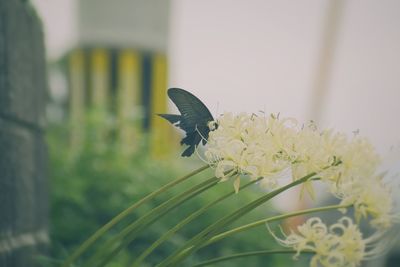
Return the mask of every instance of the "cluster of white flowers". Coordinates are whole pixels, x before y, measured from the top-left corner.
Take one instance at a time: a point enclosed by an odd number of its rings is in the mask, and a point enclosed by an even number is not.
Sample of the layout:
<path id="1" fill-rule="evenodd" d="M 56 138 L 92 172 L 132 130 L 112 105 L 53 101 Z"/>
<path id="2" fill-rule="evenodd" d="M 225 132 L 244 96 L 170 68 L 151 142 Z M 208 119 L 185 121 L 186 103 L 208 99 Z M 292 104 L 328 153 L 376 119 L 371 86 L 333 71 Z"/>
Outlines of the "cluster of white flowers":
<path id="1" fill-rule="evenodd" d="M 210 132 L 206 149 L 205 155 L 209 163 L 216 167 L 216 176 L 224 180 L 233 174 L 244 174 L 249 175 L 253 180 L 263 176 L 263 183 L 273 186 L 277 184 L 276 175 L 289 167 L 295 159 L 291 159 L 291 155 L 287 153 L 292 145 L 291 142 L 296 133 L 293 126 L 295 122 L 289 119 L 280 120 L 276 117 L 272 116 L 266 118 L 254 115 L 240 114 L 236 116 L 230 113 L 221 116 L 217 121 L 218 126 L 216 130 Z"/>
<path id="2" fill-rule="evenodd" d="M 270 189 L 274 188 L 278 183 L 282 173 L 290 173 L 294 181 L 312 173 L 328 186 L 331 193 L 341 200 L 341 204 L 353 206 L 356 220 L 369 219 L 370 225 L 381 233 L 388 229 L 393 223 L 394 218 L 392 197 L 389 189 L 382 180 L 382 176 L 377 174 L 377 169 L 381 161 L 373 146 L 365 139 L 356 134 L 349 139 L 345 134 L 331 130 L 319 130 L 314 123 L 303 125 L 291 118 L 281 118 L 275 115 L 251 114 L 242 113 L 238 115 L 227 113 L 220 116 L 216 121 L 212 123 L 213 127 L 210 133 L 205 153 L 206 160 L 216 169 L 216 176 L 223 181 L 235 176 L 234 187 L 237 192 L 239 188 L 241 174 L 253 180 L 262 178 L 260 184 Z M 318 263 L 324 266 L 358 266 L 361 260 L 368 254 L 365 249 L 371 239 L 364 240 L 356 225 L 349 218 L 345 217 L 328 229 L 319 219 L 313 218 L 304 225 L 299 227 L 299 234 L 292 233 L 282 243 L 292 246 L 298 253 L 306 249 L 310 249 L 316 253 L 313 259 L 312 266 L 317 266 Z M 304 185 L 311 193 L 313 180 Z"/>
<path id="3" fill-rule="evenodd" d="M 351 267 L 355 267 L 360 265 L 361 261 L 372 257 L 380 251 L 378 240 L 380 236 L 374 235 L 364 239 L 358 227 L 350 218 L 346 217 L 341 218 L 337 223 L 329 227 L 318 218 L 314 217 L 309 219 L 302 225 L 298 226 L 297 233 L 292 232 L 283 239 L 276 238 L 282 245 L 293 248 L 297 252 L 295 258 L 302 252 L 306 251 L 314 253 L 310 266 L 313 267 L 321 266 L 328 267 L 340 267 L 344 266 Z"/>
<path id="4" fill-rule="evenodd" d="M 346 177 L 350 179 L 367 176 L 374 172 L 380 161 L 379 157 L 366 139 L 356 136 L 350 140 L 342 133 L 337 133 L 332 130 L 319 131 L 315 124 L 301 125 L 293 118 L 280 118 L 274 115 L 269 116 L 243 113 L 235 116 L 231 113 L 225 113 L 212 123 L 217 125 L 216 129 L 210 132 L 205 154 L 208 162 L 216 167 L 216 176 L 225 179 L 234 173 L 245 174 L 254 179 L 261 177 L 268 181 L 270 185 L 276 185 L 276 175 L 288 168 L 292 169 L 293 178 L 296 179 L 316 171 L 322 179 L 338 183 L 341 177 Z M 226 170 L 233 170 L 227 174 Z"/>
<path id="5" fill-rule="evenodd" d="M 327 130 L 320 131 L 313 122 L 306 125 L 299 124 L 294 118 L 281 118 L 275 115 L 267 116 L 263 114 L 259 115 L 242 113 L 236 116 L 231 113 L 225 113 L 218 118 L 216 122 L 212 122 L 214 130 L 210 132 L 205 154 L 207 161 L 216 167 L 216 173 L 217 177 L 224 179 L 235 173 L 245 174 L 254 179 L 261 177 L 268 181 L 270 185 L 277 185 L 276 176 L 284 170 L 290 168 L 294 179 L 302 177 L 310 173 L 317 172 L 321 178 L 334 184 L 346 182 L 343 177 L 350 181 L 360 177 L 371 176 L 375 171 L 381 160 L 367 139 L 356 136 L 349 140 L 345 134 Z M 232 170 L 227 175 L 226 170 Z"/>

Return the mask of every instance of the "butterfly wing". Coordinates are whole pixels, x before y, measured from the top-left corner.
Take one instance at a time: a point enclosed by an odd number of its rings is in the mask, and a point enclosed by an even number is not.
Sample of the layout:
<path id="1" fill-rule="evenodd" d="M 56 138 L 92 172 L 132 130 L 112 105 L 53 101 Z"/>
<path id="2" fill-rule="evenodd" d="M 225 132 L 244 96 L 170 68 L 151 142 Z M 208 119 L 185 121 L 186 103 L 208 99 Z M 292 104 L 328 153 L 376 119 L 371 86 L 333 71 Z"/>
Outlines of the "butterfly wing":
<path id="1" fill-rule="evenodd" d="M 188 132 L 193 132 L 200 128 L 208 127 L 208 122 L 213 121 L 213 117 L 207 107 L 197 97 L 190 93 L 185 90 L 178 88 L 170 88 L 168 91 L 168 95 L 177 107 L 181 114 L 182 118 L 181 123 L 182 129 Z"/>
<path id="2" fill-rule="evenodd" d="M 205 144 L 209 134 L 208 122 L 213 121 L 213 117 L 207 107 L 197 97 L 183 89 L 177 88 L 170 88 L 168 91 L 168 95 L 173 102 L 177 107 L 181 114 L 182 115 L 162 114 L 158 114 L 186 132 L 186 136 L 182 139 L 181 144 L 185 144 L 189 146 L 181 155 L 188 157 L 194 153 L 196 146 L 201 142 Z"/>
<path id="3" fill-rule="evenodd" d="M 191 133 L 187 133 L 185 137 L 182 139 L 181 144 L 185 144 L 190 146 L 189 147 L 185 149 L 185 150 L 182 154 L 183 157 L 187 157 L 191 156 L 194 152 L 196 147 L 200 142 L 202 138 L 197 132 L 189 132 Z"/>
<path id="4" fill-rule="evenodd" d="M 180 127 L 180 122 L 182 118 L 182 116 L 181 115 L 169 114 L 157 114 L 161 117 L 167 120 L 172 124 L 178 127 Z"/>

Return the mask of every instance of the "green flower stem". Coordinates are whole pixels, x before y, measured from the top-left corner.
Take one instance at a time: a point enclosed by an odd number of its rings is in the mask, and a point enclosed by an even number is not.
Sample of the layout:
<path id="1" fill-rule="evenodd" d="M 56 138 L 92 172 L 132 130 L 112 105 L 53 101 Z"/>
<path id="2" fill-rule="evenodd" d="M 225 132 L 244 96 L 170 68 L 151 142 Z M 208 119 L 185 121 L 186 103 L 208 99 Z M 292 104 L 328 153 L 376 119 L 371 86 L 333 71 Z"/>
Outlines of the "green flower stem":
<path id="1" fill-rule="evenodd" d="M 303 183 L 307 181 L 311 178 L 317 174 L 314 172 L 307 175 L 286 185 L 271 192 L 261 197 L 238 209 L 232 213 L 225 216 L 216 222 L 212 224 L 191 239 L 181 248 L 177 250 L 159 264 L 158 263 L 157 267 L 162 267 L 179 266 L 178 264 L 184 260 L 187 256 L 197 250 L 223 227 L 228 225 L 262 204 L 266 202 L 274 197 L 290 188 Z"/>
<path id="2" fill-rule="evenodd" d="M 318 212 L 327 211 L 344 208 L 347 208 L 351 206 L 350 204 L 346 205 L 334 205 L 316 208 L 307 209 L 289 213 L 279 215 L 264 219 L 238 227 L 228 231 L 224 232 L 213 237 L 206 243 L 202 247 L 206 246 L 210 244 L 218 241 L 232 235 L 252 228 L 263 225 L 267 223 L 288 218 L 300 215 L 313 213 Z"/>
<path id="3" fill-rule="evenodd" d="M 98 230 L 80 245 L 76 251 L 67 258 L 61 267 L 69 267 L 76 260 L 89 248 L 102 236 L 110 229 L 133 211 L 145 203 L 151 200 L 155 197 L 166 191 L 172 187 L 203 171 L 210 167 L 205 165 L 182 177 L 172 181 L 159 189 L 151 193 L 138 201 L 120 213 L 107 223 Z"/>
<path id="4" fill-rule="evenodd" d="M 216 258 L 193 265 L 192 267 L 196 267 L 205 266 L 220 262 L 227 261 L 233 259 L 248 257 L 253 256 L 267 255 L 276 254 L 294 254 L 298 251 L 292 250 L 262 250 L 260 251 L 254 251 L 234 254 L 227 256 Z M 310 253 L 310 254 L 314 253 L 313 251 L 305 250 L 301 252 L 304 253 Z"/>
<path id="5" fill-rule="evenodd" d="M 148 213 L 138 219 L 126 227 L 119 233 L 100 248 L 96 252 L 87 263 L 86 266 L 103 266 L 117 254 L 121 249 L 125 247 L 131 242 L 145 229 L 161 218 L 170 211 L 177 207 L 189 199 L 205 191 L 218 183 L 219 179 L 215 177 L 213 177 L 201 183 L 172 198 L 148 212 Z M 99 265 L 96 265 L 97 260 L 105 256 Z"/>
<path id="6" fill-rule="evenodd" d="M 205 212 L 210 208 L 215 205 L 227 198 L 235 194 L 234 189 L 232 192 L 228 193 L 212 202 L 203 207 L 190 215 L 176 225 L 168 231 L 157 240 L 150 246 L 133 262 L 132 267 L 138 267 L 147 256 L 152 252 L 161 244 L 186 225 Z M 259 179 L 252 181 L 248 183 L 243 186 L 241 186 L 239 190 L 242 190 L 251 185 L 261 180 L 263 178 L 259 178 Z"/>

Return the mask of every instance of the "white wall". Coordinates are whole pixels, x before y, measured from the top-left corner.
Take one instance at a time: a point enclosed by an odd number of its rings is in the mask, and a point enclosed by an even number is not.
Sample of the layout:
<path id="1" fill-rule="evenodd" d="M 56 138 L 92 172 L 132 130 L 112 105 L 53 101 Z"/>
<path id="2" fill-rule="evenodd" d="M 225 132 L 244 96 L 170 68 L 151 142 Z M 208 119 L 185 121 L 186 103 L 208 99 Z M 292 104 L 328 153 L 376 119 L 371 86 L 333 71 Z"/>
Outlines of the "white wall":
<path id="1" fill-rule="evenodd" d="M 77 27 L 77 0 L 30 0 L 35 7 L 43 22 L 43 27 L 45 34 L 46 52 L 49 59 L 56 59 L 63 55 L 67 51 L 76 44 L 78 35 Z"/>

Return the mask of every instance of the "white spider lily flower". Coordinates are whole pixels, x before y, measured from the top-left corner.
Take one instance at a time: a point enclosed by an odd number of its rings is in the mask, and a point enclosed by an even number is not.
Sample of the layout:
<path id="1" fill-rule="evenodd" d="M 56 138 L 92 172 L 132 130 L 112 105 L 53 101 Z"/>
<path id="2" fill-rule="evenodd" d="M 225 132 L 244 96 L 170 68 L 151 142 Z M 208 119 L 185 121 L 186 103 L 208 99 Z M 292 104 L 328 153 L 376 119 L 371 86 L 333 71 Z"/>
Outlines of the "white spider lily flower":
<path id="1" fill-rule="evenodd" d="M 294 152 L 296 153 L 296 160 L 293 166 L 293 174 L 295 178 L 299 178 L 312 172 L 319 172 L 322 179 L 328 179 L 328 174 L 335 171 L 331 168 L 326 171 L 322 172 L 326 167 L 334 164 L 338 159 L 340 153 L 346 145 L 346 138 L 344 134 L 334 133 L 333 130 L 328 130 L 320 132 L 316 129 L 314 125 L 310 124 L 304 128 L 298 133 L 294 148 Z"/>
<path id="2" fill-rule="evenodd" d="M 383 182 L 383 175 L 375 176 L 369 177 L 362 177 L 365 179 L 358 179 L 353 183 L 348 185 L 347 187 L 342 185 L 340 189 L 340 193 L 339 198 L 343 198 L 341 204 L 347 205 L 348 204 L 352 204 L 354 208 L 355 219 L 358 221 L 363 218 L 370 218 L 369 224 L 376 229 L 383 231 L 388 229 L 398 220 L 397 215 L 393 214 L 394 206 L 393 200 L 390 188 Z"/>
<path id="3" fill-rule="evenodd" d="M 289 140 L 294 140 L 295 130 L 290 127 L 289 124 L 295 124 L 295 120 L 289 119 L 279 120 L 276 116 L 264 117 L 242 113 L 236 116 L 231 113 L 227 113 L 218 118 L 216 125 L 215 130 L 210 132 L 205 154 L 205 156 L 209 163 L 216 168 L 216 176 L 225 181 L 230 175 L 225 173 L 229 169 L 233 169 L 235 173 L 247 175 L 253 180 L 262 177 L 268 180 L 268 184 L 272 186 L 277 184 L 274 175 L 290 167 L 290 160 L 286 151 L 291 145 Z M 236 191 L 240 183 L 236 180 L 235 187 Z"/>
<path id="4" fill-rule="evenodd" d="M 283 239 L 278 238 L 271 232 L 280 244 L 284 246 L 293 248 L 296 252 L 295 259 L 304 251 L 315 253 L 311 260 L 310 265 L 312 267 L 322 266 L 327 267 L 355 267 L 360 266 L 361 262 L 375 256 L 383 250 L 379 250 L 379 238 L 382 234 L 375 234 L 368 238 L 364 238 L 358 227 L 350 218 L 346 217 L 341 218 L 338 222 L 329 227 L 322 222 L 320 218 L 314 217 L 307 220 L 304 224 L 297 227 L 297 232 L 293 231 Z"/>

